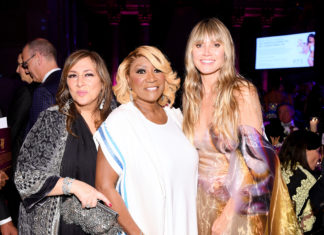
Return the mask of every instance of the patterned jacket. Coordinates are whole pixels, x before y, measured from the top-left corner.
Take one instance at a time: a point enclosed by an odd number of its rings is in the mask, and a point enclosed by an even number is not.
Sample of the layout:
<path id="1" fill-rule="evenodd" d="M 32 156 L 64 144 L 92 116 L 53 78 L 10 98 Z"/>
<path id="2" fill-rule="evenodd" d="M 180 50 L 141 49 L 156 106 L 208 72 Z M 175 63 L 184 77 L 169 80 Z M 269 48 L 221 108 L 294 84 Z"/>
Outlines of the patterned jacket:
<path id="1" fill-rule="evenodd" d="M 58 106 L 54 106 L 41 113 L 38 119 L 26 138 L 20 151 L 18 158 L 14 181 L 22 199 L 22 204 L 19 213 L 19 233 L 24 235 L 35 234 L 56 234 L 59 226 L 60 210 L 60 205 L 61 201 L 60 196 L 45 197 L 53 188 L 60 177 L 60 172 L 61 164 L 64 153 L 68 133 L 66 129 L 66 116 L 58 111 Z"/>

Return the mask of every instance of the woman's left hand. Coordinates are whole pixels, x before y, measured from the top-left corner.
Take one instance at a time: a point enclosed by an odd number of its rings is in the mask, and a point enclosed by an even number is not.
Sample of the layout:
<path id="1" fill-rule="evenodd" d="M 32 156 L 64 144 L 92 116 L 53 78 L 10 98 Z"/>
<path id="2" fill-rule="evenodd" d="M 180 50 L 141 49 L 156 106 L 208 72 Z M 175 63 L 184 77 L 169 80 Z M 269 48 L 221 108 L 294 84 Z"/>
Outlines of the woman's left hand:
<path id="1" fill-rule="evenodd" d="M 71 186 L 71 193 L 73 193 L 80 201 L 82 205 L 82 208 L 89 208 L 96 207 L 98 200 L 100 200 L 104 202 L 107 206 L 111 207 L 111 204 L 109 200 L 101 193 L 93 187 L 86 183 L 78 180 L 74 180 Z"/>

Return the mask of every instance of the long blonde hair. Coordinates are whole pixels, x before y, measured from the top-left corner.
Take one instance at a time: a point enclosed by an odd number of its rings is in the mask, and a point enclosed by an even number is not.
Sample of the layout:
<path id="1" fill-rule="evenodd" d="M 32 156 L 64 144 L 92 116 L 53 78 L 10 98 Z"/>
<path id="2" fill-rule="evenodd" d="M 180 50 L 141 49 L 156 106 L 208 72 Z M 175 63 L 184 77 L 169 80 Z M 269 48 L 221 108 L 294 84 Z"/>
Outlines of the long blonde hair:
<path id="1" fill-rule="evenodd" d="M 132 95 L 135 99 L 136 95 L 133 91 L 129 90 L 127 79 L 127 75 L 129 75 L 131 65 L 137 57 L 144 57 L 157 69 L 163 72 L 165 76 L 165 87 L 162 95 L 157 102 L 163 107 L 167 104 L 171 106 L 174 103 L 176 91 L 179 89 L 180 80 L 177 76 L 177 73 L 173 71 L 170 63 L 165 56 L 160 50 L 155 47 L 151 46 L 140 46 L 130 53 L 123 61 L 120 65 L 118 69 L 116 78 L 117 84 L 113 88 L 114 93 L 118 102 L 123 104 L 130 101 L 130 92 L 132 92 Z"/>
<path id="2" fill-rule="evenodd" d="M 194 64 L 192 56 L 192 50 L 195 44 L 203 41 L 206 36 L 210 37 L 224 45 L 224 64 L 220 71 L 217 82 L 212 89 L 216 94 L 213 106 L 214 110 L 213 113 L 212 126 L 217 133 L 230 140 L 238 141 L 238 134 L 237 130 L 239 117 L 238 105 L 233 94 L 234 90 L 238 90 L 239 92 L 241 86 L 248 86 L 252 85 L 240 75 L 237 72 L 235 68 L 235 53 L 233 41 L 229 31 L 221 21 L 215 18 L 210 18 L 201 21 L 194 27 L 190 34 L 187 44 L 185 56 L 186 77 L 184 82 L 183 105 L 183 113 L 184 117 L 183 124 L 183 131 L 190 140 L 193 141 L 195 123 L 199 120 L 200 106 L 203 96 L 203 87 L 200 74 Z"/>

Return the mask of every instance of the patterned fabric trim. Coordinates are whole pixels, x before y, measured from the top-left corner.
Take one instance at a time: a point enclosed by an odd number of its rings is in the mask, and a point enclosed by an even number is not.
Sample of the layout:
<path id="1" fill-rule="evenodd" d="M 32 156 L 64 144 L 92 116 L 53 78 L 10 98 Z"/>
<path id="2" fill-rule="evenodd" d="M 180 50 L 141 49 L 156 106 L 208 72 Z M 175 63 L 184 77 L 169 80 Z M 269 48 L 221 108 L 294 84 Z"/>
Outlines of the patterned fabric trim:
<path id="1" fill-rule="evenodd" d="M 60 213 L 59 209 L 60 197 L 46 197 L 47 192 L 40 190 L 44 187 L 47 180 L 52 177 L 59 177 L 62 158 L 65 150 L 65 146 L 68 134 L 66 130 L 66 116 L 60 113 L 57 106 L 54 106 L 41 113 L 37 121 L 27 136 L 20 152 L 17 162 L 17 166 L 15 174 L 15 184 L 23 200 L 28 207 L 28 213 L 25 208 L 21 203 L 19 217 L 19 233 L 24 235 L 35 234 L 47 234 L 51 235 L 57 234 L 59 223 Z M 34 203 L 28 204 L 27 200 L 32 198 Z"/>
<path id="2" fill-rule="evenodd" d="M 314 184 L 316 183 L 316 179 L 309 171 L 305 170 L 302 166 L 298 165 L 297 168 L 301 170 L 306 176 L 307 178 L 302 180 L 301 182 L 301 186 L 296 188 L 296 196 L 295 194 L 292 198 L 296 203 L 296 215 L 299 216 L 301 212 L 301 210 L 307 199 L 309 195 L 309 191 Z"/>
<path id="3" fill-rule="evenodd" d="M 296 188 L 296 195 L 290 195 L 295 205 L 295 210 L 298 220 L 298 221 L 302 228 L 304 232 L 310 231 L 312 228 L 316 218 L 313 214 L 309 198 L 309 191 L 317 181 L 317 180 L 309 171 L 305 169 L 298 163 L 294 170 L 289 164 L 287 168 L 288 169 L 282 168 L 282 173 L 284 181 L 288 186 L 291 182 L 291 180 L 294 175 L 294 171 L 299 170 L 304 174 L 306 178 L 300 181 L 300 186 Z"/>
<path id="4" fill-rule="evenodd" d="M 109 152 L 113 159 L 120 168 L 120 169 L 124 175 L 124 177 L 119 177 L 119 179 L 116 185 L 116 189 L 118 192 L 122 197 L 127 208 L 128 208 L 128 202 L 126 186 L 125 182 L 126 178 L 126 163 L 124 159 L 125 159 L 106 127 L 105 122 L 98 130 L 102 139 L 104 143 L 104 147 L 103 145 L 102 148 L 105 147 Z"/>
<path id="5" fill-rule="evenodd" d="M 316 218 L 313 214 L 312 208 L 310 202 L 310 200 L 307 200 L 307 203 L 305 209 L 303 210 L 303 214 L 299 217 L 298 218 L 299 221 L 303 230 L 303 232 L 307 232 L 311 230 L 313 227 L 314 222 L 315 224 Z"/>
<path id="6" fill-rule="evenodd" d="M 282 167 L 281 172 L 282 170 L 282 176 L 284 180 L 287 185 L 290 183 L 290 177 L 293 176 L 293 172 L 289 166 L 287 169 L 286 169 Z"/>

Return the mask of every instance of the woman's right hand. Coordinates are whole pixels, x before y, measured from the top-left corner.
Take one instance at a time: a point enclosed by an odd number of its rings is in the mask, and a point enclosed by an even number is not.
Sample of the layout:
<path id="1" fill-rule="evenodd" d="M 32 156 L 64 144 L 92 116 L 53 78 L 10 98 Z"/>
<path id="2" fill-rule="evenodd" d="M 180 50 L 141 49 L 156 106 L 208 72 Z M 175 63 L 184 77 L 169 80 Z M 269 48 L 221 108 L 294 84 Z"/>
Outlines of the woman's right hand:
<path id="1" fill-rule="evenodd" d="M 2 170 L 0 170 L 0 189 L 5 186 L 7 180 L 9 179 L 6 173 Z"/>
<path id="2" fill-rule="evenodd" d="M 109 200 L 101 193 L 93 187 L 88 184 L 78 180 L 74 180 L 71 186 L 71 193 L 73 193 L 80 201 L 82 205 L 82 208 L 89 208 L 96 207 L 98 200 L 99 200 L 103 201 L 106 205 L 110 207 L 112 206 Z"/>

